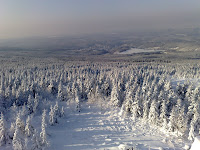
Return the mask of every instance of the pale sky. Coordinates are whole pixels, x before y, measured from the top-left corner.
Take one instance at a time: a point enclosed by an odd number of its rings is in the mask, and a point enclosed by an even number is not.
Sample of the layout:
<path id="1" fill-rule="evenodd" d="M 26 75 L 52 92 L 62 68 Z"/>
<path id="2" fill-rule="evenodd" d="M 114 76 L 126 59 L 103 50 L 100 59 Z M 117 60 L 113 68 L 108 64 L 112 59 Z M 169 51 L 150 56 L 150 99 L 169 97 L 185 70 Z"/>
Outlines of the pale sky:
<path id="1" fill-rule="evenodd" d="M 78 34 L 105 33 L 110 32 L 132 31 L 156 29 L 179 28 L 200 27 L 200 0 L 0 0 L 0 38 L 18 38 L 36 36 L 60 36 Z"/>

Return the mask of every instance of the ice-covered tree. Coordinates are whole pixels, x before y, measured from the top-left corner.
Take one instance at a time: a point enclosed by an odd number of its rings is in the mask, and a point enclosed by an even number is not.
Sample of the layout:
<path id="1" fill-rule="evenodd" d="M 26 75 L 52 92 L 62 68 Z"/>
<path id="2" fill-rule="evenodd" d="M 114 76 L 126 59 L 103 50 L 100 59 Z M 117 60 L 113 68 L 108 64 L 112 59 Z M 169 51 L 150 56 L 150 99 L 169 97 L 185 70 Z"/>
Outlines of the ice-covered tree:
<path id="1" fill-rule="evenodd" d="M 133 95 L 133 93 L 130 89 L 126 94 L 126 95 L 125 99 L 123 103 L 124 107 L 124 110 L 129 113 L 133 112 L 132 111 Z"/>
<path id="2" fill-rule="evenodd" d="M 168 119 L 167 115 L 168 113 L 166 102 L 167 101 L 163 99 L 161 106 L 161 110 L 159 119 L 161 120 L 159 121 L 161 125 L 164 129 L 167 129 Z"/>
<path id="3" fill-rule="evenodd" d="M 28 97 L 27 106 L 29 114 L 33 113 L 34 99 L 30 94 Z"/>
<path id="4" fill-rule="evenodd" d="M 15 122 L 12 122 L 9 130 L 9 138 L 12 139 L 13 139 L 14 134 L 15 130 Z"/>
<path id="5" fill-rule="evenodd" d="M 147 99 L 145 99 L 143 103 L 143 120 L 146 121 L 148 120 L 149 109 L 149 105 Z"/>
<path id="6" fill-rule="evenodd" d="M 5 76 L 1 75 L 1 81 L 0 90 L 0 94 L 3 96 L 5 96 L 5 90 L 4 81 L 4 77 Z"/>
<path id="7" fill-rule="evenodd" d="M 58 90 L 57 97 L 59 100 L 64 101 L 65 99 L 63 91 L 63 86 L 61 81 L 60 81 L 58 86 Z"/>
<path id="8" fill-rule="evenodd" d="M 184 104 L 180 110 L 179 110 L 178 114 L 177 123 L 178 127 L 178 131 L 183 135 L 187 135 L 188 133 L 188 125 L 187 114 L 185 112 L 185 108 Z"/>
<path id="9" fill-rule="evenodd" d="M 21 117 L 19 112 L 16 119 L 15 128 L 15 130 L 13 138 L 12 145 L 14 150 L 23 150 L 25 144 L 24 135 L 24 124 L 20 117 Z"/>
<path id="10" fill-rule="evenodd" d="M 194 128 L 195 132 L 199 131 L 200 125 L 200 105 L 198 101 L 195 103 L 195 105 L 193 111 L 193 115 L 194 113 L 192 121 L 194 124 Z"/>
<path id="11" fill-rule="evenodd" d="M 36 113 L 39 106 L 39 95 L 37 94 L 35 94 L 34 103 L 33 108 L 33 112 Z"/>
<path id="12" fill-rule="evenodd" d="M 53 109 L 54 109 L 54 112 L 57 117 L 60 117 L 61 116 L 60 111 L 60 109 L 58 105 L 58 101 L 56 101 L 56 103 Z"/>
<path id="13" fill-rule="evenodd" d="M 0 120 L 0 146 L 4 145 L 8 142 L 9 138 L 8 133 L 6 126 L 6 121 L 5 121 L 3 113 L 1 113 Z"/>
<path id="14" fill-rule="evenodd" d="M 49 117 L 49 124 L 51 125 L 55 125 L 53 124 L 57 123 L 57 117 L 55 113 L 54 109 L 51 104 L 50 108 Z"/>
<path id="15" fill-rule="evenodd" d="M 192 122 L 191 121 L 189 133 L 188 140 L 193 141 L 195 137 L 195 132 L 194 129 L 195 131 L 194 127 L 194 123 Z"/>
<path id="16" fill-rule="evenodd" d="M 29 137 L 33 135 L 34 129 L 32 125 L 31 124 L 31 118 L 29 115 L 26 120 L 25 133 L 25 135 Z"/>
<path id="17" fill-rule="evenodd" d="M 41 143 L 41 147 L 42 145 L 43 149 L 47 147 L 48 147 L 49 143 L 47 139 L 46 128 L 46 111 L 44 108 L 42 115 L 41 131 L 40 133 Z"/>
<path id="18" fill-rule="evenodd" d="M 80 102 L 80 98 L 77 90 L 76 89 L 75 95 L 75 99 L 76 107 L 76 111 L 80 112 L 81 110 Z"/>
<path id="19" fill-rule="evenodd" d="M 159 114 L 158 111 L 157 104 L 155 100 L 152 100 L 152 101 L 149 112 L 149 116 L 148 119 L 149 117 L 149 122 L 155 125 L 157 125 L 158 121 Z"/>
<path id="20" fill-rule="evenodd" d="M 113 87 L 111 93 L 111 104 L 114 106 L 118 106 L 118 108 L 121 104 L 120 99 L 118 88 L 118 86 L 117 85 L 113 85 Z"/>
<path id="21" fill-rule="evenodd" d="M 168 122 L 169 127 L 169 131 L 174 132 L 175 130 L 176 132 L 178 128 L 177 123 L 178 119 L 177 121 L 178 116 L 177 118 L 178 114 L 178 112 L 176 107 L 174 106 L 171 111 L 169 119 L 169 124 Z"/>
<path id="22" fill-rule="evenodd" d="M 37 131 L 35 128 L 33 135 L 31 139 L 32 143 L 31 150 L 42 150 L 42 146 L 41 145 L 39 136 Z"/>
<path id="23" fill-rule="evenodd" d="M 64 107 L 62 106 L 60 114 L 61 114 L 61 117 L 64 117 L 65 115 Z"/>
<path id="24" fill-rule="evenodd" d="M 12 92 L 10 88 L 11 87 L 7 87 L 5 90 L 5 96 L 8 100 L 9 99 L 12 93 Z"/>
<path id="25" fill-rule="evenodd" d="M 142 117 L 142 109 L 140 104 L 139 99 L 135 99 L 135 100 L 132 104 L 131 112 L 132 114 L 132 118 L 136 119 L 137 118 Z"/>
<path id="26" fill-rule="evenodd" d="M 13 150 L 23 150 L 24 144 L 24 139 L 23 141 L 24 138 L 20 132 L 20 129 L 17 127 L 16 127 L 13 138 L 12 142 Z"/>
<path id="27" fill-rule="evenodd" d="M 27 107 L 25 103 L 24 104 L 22 107 L 21 114 L 22 116 L 26 116 L 27 112 Z"/>

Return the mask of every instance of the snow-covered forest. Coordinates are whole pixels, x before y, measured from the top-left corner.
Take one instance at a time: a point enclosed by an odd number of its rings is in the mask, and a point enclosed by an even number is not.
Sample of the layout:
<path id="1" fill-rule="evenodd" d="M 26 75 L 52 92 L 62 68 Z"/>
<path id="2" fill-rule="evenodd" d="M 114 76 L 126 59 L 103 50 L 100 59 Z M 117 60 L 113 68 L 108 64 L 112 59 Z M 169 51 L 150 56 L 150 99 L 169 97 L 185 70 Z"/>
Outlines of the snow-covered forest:
<path id="1" fill-rule="evenodd" d="M 1 114 L 0 121 L 0 149 L 29 150 L 49 149 L 51 146 L 51 134 L 47 132 L 51 126 L 57 126 L 61 120 L 67 119 L 67 103 L 73 103 L 72 108 L 79 113 L 84 109 L 85 103 L 93 103 L 91 104 L 101 103 L 102 110 L 106 105 L 113 109 L 120 109 L 121 118 L 127 118 L 131 121 L 139 121 L 144 122 L 156 127 L 165 133 L 176 136 L 184 140 L 193 142 L 194 138 L 200 134 L 200 78 L 200 65 L 195 63 L 153 63 L 103 62 L 75 62 L 50 61 L 34 60 L 29 62 L 16 62 L 2 63 L 0 69 L 0 110 Z"/>

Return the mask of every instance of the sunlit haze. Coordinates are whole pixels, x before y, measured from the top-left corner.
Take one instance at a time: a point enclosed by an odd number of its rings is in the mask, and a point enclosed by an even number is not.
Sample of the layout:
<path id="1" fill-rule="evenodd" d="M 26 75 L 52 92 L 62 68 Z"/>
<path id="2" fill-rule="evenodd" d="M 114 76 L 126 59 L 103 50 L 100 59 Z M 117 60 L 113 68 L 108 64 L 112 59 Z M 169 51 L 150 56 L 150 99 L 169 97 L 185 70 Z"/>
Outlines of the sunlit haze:
<path id="1" fill-rule="evenodd" d="M 124 1 L 120 0 L 61 0 L 57 1 L 53 0 L 0 0 L 0 39 L 9 38 L 18 38 L 36 36 L 62 36 L 67 35 L 88 34 L 99 33 L 131 31 L 152 30 L 172 28 L 181 28 L 200 27 L 200 22 L 199 16 L 200 12 L 200 0 L 134 0 L 128 0 Z"/>

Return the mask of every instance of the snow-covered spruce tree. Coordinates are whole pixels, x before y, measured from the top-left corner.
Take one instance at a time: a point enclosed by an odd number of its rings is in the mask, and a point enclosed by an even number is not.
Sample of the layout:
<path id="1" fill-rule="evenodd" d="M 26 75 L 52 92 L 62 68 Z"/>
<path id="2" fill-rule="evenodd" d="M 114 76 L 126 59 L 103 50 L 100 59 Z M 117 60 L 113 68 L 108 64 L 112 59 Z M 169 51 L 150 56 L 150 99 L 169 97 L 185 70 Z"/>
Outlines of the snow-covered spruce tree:
<path id="1" fill-rule="evenodd" d="M 200 95 L 200 88 L 198 87 L 196 87 L 194 91 L 194 95 L 193 96 L 195 101 L 198 101 L 198 99 Z"/>
<path id="2" fill-rule="evenodd" d="M 1 80 L 0 91 L 0 95 L 4 97 L 5 96 L 5 92 L 4 81 L 4 77 L 1 73 Z"/>
<path id="3" fill-rule="evenodd" d="M 3 113 L 1 113 L 0 120 L 0 146 L 1 146 L 5 145 L 8 141 L 9 139 L 8 132 L 6 126 L 6 121 L 5 121 Z"/>
<path id="4" fill-rule="evenodd" d="M 21 89 L 21 87 L 19 87 L 16 92 L 16 104 L 19 105 L 23 105 L 24 101 L 23 103 L 23 97 L 22 99 L 23 93 Z"/>
<path id="5" fill-rule="evenodd" d="M 119 95 L 118 86 L 115 84 L 114 83 L 111 93 L 111 103 L 113 106 L 117 106 L 117 107 L 121 106 L 120 96 Z"/>
<path id="6" fill-rule="evenodd" d="M 162 128 L 167 129 L 168 127 L 167 128 L 168 121 L 168 117 L 167 116 L 168 112 L 166 104 L 166 100 L 164 98 L 162 101 L 161 108 L 160 117 L 159 115 L 159 120 L 161 127 L 164 127 Z"/>
<path id="7" fill-rule="evenodd" d="M 124 107 L 124 109 L 127 113 L 131 113 L 132 111 L 133 95 L 133 92 L 130 90 L 129 90 L 126 95 L 125 100 L 123 103 Z"/>
<path id="8" fill-rule="evenodd" d="M 24 105 L 22 107 L 21 112 L 20 110 L 21 116 L 26 116 L 27 112 L 27 107 L 25 102 Z"/>
<path id="9" fill-rule="evenodd" d="M 15 122 L 12 122 L 9 130 L 9 138 L 12 139 L 13 139 L 14 134 L 15 130 Z"/>
<path id="10" fill-rule="evenodd" d="M 101 96 L 101 90 L 98 84 L 97 84 L 95 89 L 94 98 L 95 100 L 96 98 L 95 102 L 96 101 L 101 98 L 102 94 Z"/>
<path id="11" fill-rule="evenodd" d="M 13 115 L 12 114 L 12 118 L 14 118 L 15 119 L 18 113 L 18 108 L 19 108 L 16 104 L 15 102 L 14 102 L 11 107 L 11 111 Z"/>
<path id="12" fill-rule="evenodd" d="M 11 96 L 12 93 L 10 87 L 7 87 L 5 90 L 5 98 L 9 100 Z"/>
<path id="13" fill-rule="evenodd" d="M 65 115 L 64 107 L 62 105 L 61 112 L 60 110 L 61 117 L 64 117 Z"/>
<path id="14" fill-rule="evenodd" d="M 141 101 L 140 94 L 140 90 L 138 87 L 138 91 L 137 89 L 135 96 L 133 100 L 134 100 L 132 104 L 132 117 L 136 119 L 136 118 L 141 117 L 142 117 L 142 112 Z"/>
<path id="15" fill-rule="evenodd" d="M 185 94 L 187 101 L 190 101 L 190 98 L 191 100 L 194 94 L 194 86 L 193 88 L 192 84 L 189 84 L 188 88 L 187 89 L 186 96 Z"/>
<path id="16" fill-rule="evenodd" d="M 170 114 L 168 126 L 169 126 L 169 131 L 173 132 L 177 131 L 178 127 L 177 124 L 178 118 L 177 120 L 178 116 L 178 112 L 176 107 L 174 105 L 173 107 Z"/>
<path id="17" fill-rule="evenodd" d="M 37 94 L 35 94 L 34 103 L 33 108 L 33 112 L 36 113 L 39 106 L 39 95 Z"/>
<path id="18" fill-rule="evenodd" d="M 81 111 L 80 102 L 80 98 L 77 90 L 76 89 L 75 95 L 75 99 L 76 107 L 76 111 L 80 112 Z"/>
<path id="19" fill-rule="evenodd" d="M 53 109 L 54 109 L 54 114 L 55 112 L 56 117 L 61 117 L 60 109 L 58 105 L 58 101 L 56 101 L 56 103 Z"/>
<path id="20" fill-rule="evenodd" d="M 31 139 L 32 143 L 31 150 L 42 150 L 42 146 L 41 145 L 39 136 L 37 131 L 35 128 L 33 135 Z"/>
<path id="21" fill-rule="evenodd" d="M 50 108 L 49 117 L 49 124 L 51 125 L 55 125 L 53 124 L 57 123 L 57 117 L 55 113 L 54 109 L 51 104 Z"/>
<path id="22" fill-rule="evenodd" d="M 180 136 L 187 136 L 188 134 L 188 127 L 189 129 L 188 125 L 187 114 L 185 112 L 185 108 L 184 104 L 180 110 L 179 110 L 177 123 L 178 127 L 178 131 L 183 135 Z"/>
<path id="23" fill-rule="evenodd" d="M 107 80 L 103 83 L 102 88 L 103 90 L 102 91 L 107 98 L 111 93 L 111 87 L 110 80 L 106 78 Z"/>
<path id="24" fill-rule="evenodd" d="M 197 101 L 194 107 L 193 112 L 194 115 L 193 116 L 192 122 L 194 123 L 194 129 L 196 133 L 198 133 L 200 126 L 200 106 L 199 101 Z"/>
<path id="25" fill-rule="evenodd" d="M 159 116 L 158 111 L 157 104 L 155 100 L 152 100 L 151 106 L 150 107 L 149 114 L 148 119 L 149 117 L 149 122 L 155 125 L 157 125 Z"/>
<path id="26" fill-rule="evenodd" d="M 6 102 L 4 98 L 0 95 L 0 111 L 3 111 L 4 110 L 6 106 Z"/>
<path id="27" fill-rule="evenodd" d="M 194 124 L 195 123 L 191 122 L 189 132 L 188 140 L 193 141 L 195 137 L 195 128 L 194 130 L 195 126 L 194 128 Z"/>
<path id="28" fill-rule="evenodd" d="M 194 98 L 193 96 L 192 98 L 189 102 L 189 105 L 187 109 L 188 109 L 187 114 L 189 120 L 188 120 L 190 123 L 192 119 L 194 114 L 194 107 L 196 103 L 195 99 Z"/>
<path id="29" fill-rule="evenodd" d="M 64 101 L 65 99 L 63 92 L 63 86 L 61 81 L 60 80 L 58 87 L 57 99 L 61 100 L 59 101 Z"/>
<path id="30" fill-rule="evenodd" d="M 25 132 L 25 127 L 24 122 L 21 118 L 21 114 L 20 111 L 17 115 L 17 116 L 15 124 L 15 129 L 18 128 L 21 134 L 24 134 Z"/>
<path id="31" fill-rule="evenodd" d="M 34 99 L 30 94 L 28 97 L 27 106 L 28 110 L 28 114 L 32 114 L 33 113 Z"/>
<path id="32" fill-rule="evenodd" d="M 14 150 L 23 150 L 24 144 L 25 146 L 24 133 L 25 133 L 24 130 L 24 123 L 21 119 L 20 117 L 21 117 L 20 113 L 18 113 L 17 116 L 15 126 L 15 130 L 13 138 L 12 145 Z"/>
<path id="33" fill-rule="evenodd" d="M 79 80 L 79 90 L 80 98 L 83 100 L 87 100 L 86 87 L 84 86 L 84 82 L 81 78 L 81 80 Z"/>
<path id="34" fill-rule="evenodd" d="M 149 110 L 149 106 L 148 101 L 146 98 L 143 103 L 143 120 L 146 121 L 148 120 Z"/>
<path id="35" fill-rule="evenodd" d="M 31 124 L 31 118 L 28 114 L 28 116 L 26 120 L 25 133 L 26 136 L 29 137 L 33 135 L 34 129 L 32 125 Z"/>
<path id="36" fill-rule="evenodd" d="M 16 127 L 13 138 L 12 143 L 13 149 L 16 150 L 23 150 L 25 140 L 24 142 L 24 138 L 20 131 L 20 130 L 16 125 Z"/>
<path id="37" fill-rule="evenodd" d="M 124 78 L 124 82 L 121 78 L 118 83 L 118 91 L 119 95 L 120 105 L 120 107 L 125 98 L 125 80 Z"/>
<path id="38" fill-rule="evenodd" d="M 40 140 L 42 148 L 45 149 L 47 146 L 48 148 L 49 142 L 47 141 L 46 126 L 46 111 L 44 108 L 42 115 L 41 131 L 40 134 L 41 142 Z"/>

